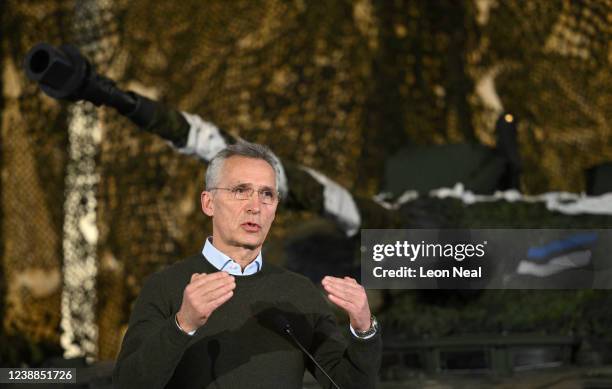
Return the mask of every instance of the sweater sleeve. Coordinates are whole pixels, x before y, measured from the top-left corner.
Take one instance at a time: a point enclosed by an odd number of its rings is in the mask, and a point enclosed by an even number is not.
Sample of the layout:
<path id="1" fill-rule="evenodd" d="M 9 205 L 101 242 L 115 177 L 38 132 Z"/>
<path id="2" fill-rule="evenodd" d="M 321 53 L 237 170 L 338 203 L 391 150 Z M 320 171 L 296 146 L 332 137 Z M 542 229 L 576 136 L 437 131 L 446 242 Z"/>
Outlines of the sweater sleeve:
<path id="1" fill-rule="evenodd" d="M 365 340 L 349 335 L 348 340 L 342 333 L 331 309 L 319 291 L 317 290 L 320 299 L 319 306 L 320 315 L 315 320 L 314 335 L 311 347 L 313 355 L 317 361 L 342 389 L 358 388 L 363 389 L 375 388 L 377 379 L 381 364 L 382 354 L 382 340 L 380 330 L 372 337 Z M 335 388 L 327 378 L 310 360 L 307 364 L 308 370 L 314 375 L 323 388 Z"/>
<path id="2" fill-rule="evenodd" d="M 120 389 L 134 389 L 143 388 L 150 389 L 163 388 L 171 378 L 191 338 L 177 328 L 168 295 L 164 292 L 163 281 L 158 274 L 154 274 L 145 283 L 139 296 L 136 300 L 113 374 L 114 387 Z"/>

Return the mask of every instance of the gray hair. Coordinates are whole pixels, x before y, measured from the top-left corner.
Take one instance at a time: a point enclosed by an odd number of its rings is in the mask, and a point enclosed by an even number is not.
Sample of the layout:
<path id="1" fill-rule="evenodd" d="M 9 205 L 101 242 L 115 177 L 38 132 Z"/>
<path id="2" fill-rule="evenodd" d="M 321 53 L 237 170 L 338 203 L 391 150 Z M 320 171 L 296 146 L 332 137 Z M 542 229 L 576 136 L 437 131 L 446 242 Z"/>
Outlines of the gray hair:
<path id="1" fill-rule="evenodd" d="M 278 159 L 268 147 L 263 145 L 240 140 L 237 143 L 229 145 L 224 149 L 220 151 L 210 160 L 205 177 L 205 187 L 207 191 L 217 186 L 220 178 L 221 171 L 226 160 L 231 157 L 238 156 L 264 160 L 272 167 L 275 173 L 275 177 L 276 189 L 282 192 L 281 187 L 281 177 L 284 173 Z"/>

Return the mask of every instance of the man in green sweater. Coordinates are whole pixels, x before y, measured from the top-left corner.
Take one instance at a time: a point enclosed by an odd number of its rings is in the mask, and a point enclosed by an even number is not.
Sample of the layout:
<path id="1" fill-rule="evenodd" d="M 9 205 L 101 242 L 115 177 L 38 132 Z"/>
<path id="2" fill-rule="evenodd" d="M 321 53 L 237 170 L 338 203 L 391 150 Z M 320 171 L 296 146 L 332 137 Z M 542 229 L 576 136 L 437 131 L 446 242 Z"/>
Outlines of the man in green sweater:
<path id="1" fill-rule="evenodd" d="M 330 301 L 346 312 L 350 320 L 348 340 L 342 333 L 329 306 L 318 289 L 307 278 L 262 261 L 261 249 L 274 218 L 279 199 L 279 171 L 276 157 L 264 146 L 240 141 L 224 149 L 211 160 L 206 173 L 206 188 L 201 195 L 202 211 L 212 218 L 213 234 L 206 240 L 202 253 L 188 258 L 152 275 L 147 279 L 135 304 L 114 372 L 114 386 L 119 389 L 156 388 L 301 388 L 304 371 L 308 369 L 325 389 L 335 387 L 298 347 L 296 341 L 303 345 L 340 388 L 374 388 L 380 366 L 382 342 L 376 319 L 371 314 L 364 288 L 351 278 L 324 277 L 322 284 Z M 294 336 L 288 337 L 287 328 Z"/>

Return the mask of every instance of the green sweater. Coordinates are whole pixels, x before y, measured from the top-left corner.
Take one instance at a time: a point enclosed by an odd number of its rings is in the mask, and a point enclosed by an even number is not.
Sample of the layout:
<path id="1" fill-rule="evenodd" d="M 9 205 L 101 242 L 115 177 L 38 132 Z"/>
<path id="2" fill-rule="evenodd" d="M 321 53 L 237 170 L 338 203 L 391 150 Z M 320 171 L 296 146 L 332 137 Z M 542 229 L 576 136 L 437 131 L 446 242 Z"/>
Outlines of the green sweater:
<path id="1" fill-rule="evenodd" d="M 321 293 L 307 278 L 268 263 L 259 272 L 249 276 L 236 276 L 236 288 L 231 299 L 216 310 L 205 324 L 192 337 L 177 329 L 174 317 L 181 304 L 183 292 L 193 273 L 211 273 L 217 271 L 201 254 L 186 259 L 150 276 L 145 283 L 135 304 L 112 378 L 117 389 L 194 388 L 302 388 L 303 370 L 308 369 L 324 388 L 333 387 L 326 377 L 314 366 L 289 337 L 278 328 L 279 314 L 290 323 L 297 337 L 341 388 L 373 388 L 380 365 L 382 343 L 380 333 L 367 340 L 343 336 L 331 310 Z"/>

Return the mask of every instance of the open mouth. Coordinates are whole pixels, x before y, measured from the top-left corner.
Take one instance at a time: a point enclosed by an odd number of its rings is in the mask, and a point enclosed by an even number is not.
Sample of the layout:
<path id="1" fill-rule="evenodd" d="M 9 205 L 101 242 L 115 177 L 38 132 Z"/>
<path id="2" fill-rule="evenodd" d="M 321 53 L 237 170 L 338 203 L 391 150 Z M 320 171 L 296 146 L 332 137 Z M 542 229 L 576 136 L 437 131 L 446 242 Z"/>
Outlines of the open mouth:
<path id="1" fill-rule="evenodd" d="M 251 222 L 244 222 L 246 223 L 242 223 L 241 226 L 245 231 L 250 232 L 258 232 L 261 228 L 261 226 L 259 224 Z"/>

